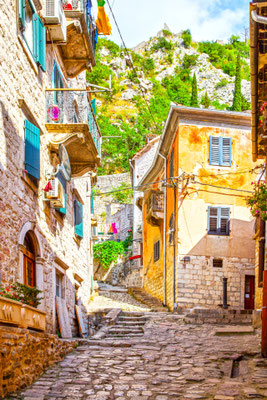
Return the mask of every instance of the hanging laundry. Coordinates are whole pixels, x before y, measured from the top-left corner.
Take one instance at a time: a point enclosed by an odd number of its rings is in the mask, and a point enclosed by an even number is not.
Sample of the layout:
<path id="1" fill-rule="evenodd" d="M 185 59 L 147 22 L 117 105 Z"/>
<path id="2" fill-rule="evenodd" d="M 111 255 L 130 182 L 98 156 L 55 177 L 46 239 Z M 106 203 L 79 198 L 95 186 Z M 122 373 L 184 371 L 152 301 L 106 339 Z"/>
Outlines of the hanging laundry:
<path id="1" fill-rule="evenodd" d="M 117 234 L 118 232 L 116 227 L 116 223 L 112 223 L 112 230 L 114 234 Z"/>
<path id="2" fill-rule="evenodd" d="M 96 24 L 97 26 L 98 34 L 109 35 L 111 35 L 112 29 L 110 24 L 109 19 L 105 11 L 104 7 L 98 7 L 98 12 Z"/>
<path id="3" fill-rule="evenodd" d="M 92 7 L 92 5 L 91 0 L 87 0 L 86 6 L 87 14 L 90 14 L 88 15 L 92 16 L 92 11 L 91 13 Z"/>
<path id="4" fill-rule="evenodd" d="M 104 7 L 105 3 L 105 0 L 97 0 L 98 6 L 99 7 Z"/>
<path id="5" fill-rule="evenodd" d="M 98 33 L 97 28 L 95 28 L 94 33 L 94 50 L 96 50 L 96 46 L 98 41 Z"/>

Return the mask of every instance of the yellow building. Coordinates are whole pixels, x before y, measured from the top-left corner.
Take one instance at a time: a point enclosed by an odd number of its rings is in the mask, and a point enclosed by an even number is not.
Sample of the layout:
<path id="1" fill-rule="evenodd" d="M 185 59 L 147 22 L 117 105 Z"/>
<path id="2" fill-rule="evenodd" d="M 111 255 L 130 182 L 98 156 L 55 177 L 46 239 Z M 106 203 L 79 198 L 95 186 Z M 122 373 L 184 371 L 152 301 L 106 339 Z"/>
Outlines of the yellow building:
<path id="1" fill-rule="evenodd" d="M 144 272 L 143 282 L 145 291 L 158 298 L 172 309 L 177 307 L 188 308 L 197 306 L 213 308 L 223 303 L 223 278 L 227 278 L 228 304 L 232 309 L 254 309 L 255 242 L 253 241 L 255 221 L 246 204 L 246 198 L 251 193 L 251 183 L 258 172 L 256 164 L 251 161 L 251 114 L 171 106 L 167 121 L 152 166 L 139 184 L 149 188 L 144 191 L 143 210 Z"/>

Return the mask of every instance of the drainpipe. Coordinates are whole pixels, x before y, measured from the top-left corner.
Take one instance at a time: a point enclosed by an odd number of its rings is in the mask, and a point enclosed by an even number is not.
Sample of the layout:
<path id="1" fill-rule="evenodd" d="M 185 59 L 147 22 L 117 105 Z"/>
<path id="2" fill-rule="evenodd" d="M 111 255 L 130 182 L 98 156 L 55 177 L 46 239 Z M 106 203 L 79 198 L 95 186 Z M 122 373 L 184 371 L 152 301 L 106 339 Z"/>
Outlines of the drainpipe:
<path id="1" fill-rule="evenodd" d="M 251 16 L 252 20 L 258 23 L 267 25 L 267 17 L 261 16 L 258 15 L 256 11 L 257 10 L 252 10 L 251 12 Z"/>
<path id="2" fill-rule="evenodd" d="M 177 215 L 176 211 L 177 205 L 177 187 L 175 183 L 173 181 L 174 197 L 174 242 L 173 261 L 173 311 L 175 312 L 177 311 L 176 294 L 176 231 L 177 233 L 176 225 L 176 221 Z"/>
<path id="3" fill-rule="evenodd" d="M 166 184 L 167 180 L 167 158 L 160 153 L 159 154 L 158 152 L 159 156 L 163 158 L 165 163 L 164 174 L 164 183 L 165 181 L 164 190 L 164 218 L 163 237 L 163 244 L 164 268 L 164 304 L 166 307 L 167 301 L 167 296 L 166 277 L 166 230 L 166 225 L 167 209 L 166 205 L 167 195 L 167 188 Z"/>

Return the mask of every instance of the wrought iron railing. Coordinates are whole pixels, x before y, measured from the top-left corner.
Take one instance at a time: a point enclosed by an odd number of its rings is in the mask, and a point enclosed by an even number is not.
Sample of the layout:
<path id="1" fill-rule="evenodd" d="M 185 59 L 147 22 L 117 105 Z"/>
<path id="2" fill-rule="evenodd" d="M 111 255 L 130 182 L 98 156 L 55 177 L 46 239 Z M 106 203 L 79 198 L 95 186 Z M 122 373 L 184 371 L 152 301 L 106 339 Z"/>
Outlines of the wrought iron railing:
<path id="1" fill-rule="evenodd" d="M 63 0 L 63 9 L 67 10 L 71 10 L 84 12 L 87 26 L 89 35 L 92 45 L 94 52 L 95 52 L 96 43 L 95 42 L 95 22 L 92 16 L 91 12 L 91 8 L 90 4 L 91 4 L 90 0 Z"/>
<path id="2" fill-rule="evenodd" d="M 83 89 L 47 89 L 46 94 L 46 107 L 47 123 L 58 124 L 72 124 L 79 123 L 88 124 L 89 128 L 91 134 L 99 154 L 101 157 L 101 137 L 99 129 L 93 109 L 88 97 L 87 91 Z"/>

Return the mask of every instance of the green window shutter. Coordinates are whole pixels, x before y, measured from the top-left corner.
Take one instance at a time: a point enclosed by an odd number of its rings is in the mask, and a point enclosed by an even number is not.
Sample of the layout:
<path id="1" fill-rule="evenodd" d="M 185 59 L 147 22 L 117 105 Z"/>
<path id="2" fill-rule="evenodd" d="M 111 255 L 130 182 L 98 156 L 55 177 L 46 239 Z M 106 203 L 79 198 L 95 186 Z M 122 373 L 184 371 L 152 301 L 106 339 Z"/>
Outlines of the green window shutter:
<path id="1" fill-rule="evenodd" d="M 46 30 L 44 25 L 39 16 L 35 13 L 33 16 L 33 56 L 36 63 L 40 65 L 40 66 L 45 73 L 46 69 Z"/>
<path id="2" fill-rule="evenodd" d="M 79 201 L 75 200 L 74 203 L 74 218 L 75 230 L 75 234 L 81 238 L 83 238 L 83 206 Z"/>
<path id="3" fill-rule="evenodd" d="M 91 214 L 94 214 L 94 201 L 93 194 L 93 190 L 91 190 Z"/>
<path id="4" fill-rule="evenodd" d="M 24 124 L 25 132 L 25 169 L 27 170 L 28 174 L 35 178 L 39 180 L 40 178 L 40 129 L 38 128 L 27 120 L 25 120 L 25 126 Z"/>
<path id="5" fill-rule="evenodd" d="M 22 29 L 26 28 L 25 27 L 25 11 L 26 7 L 25 0 L 19 0 L 19 19 L 21 26 Z"/>
<path id="6" fill-rule="evenodd" d="M 220 165 L 220 137 L 218 137 L 210 136 L 210 145 L 209 160 L 209 164 L 212 165 Z"/>
<path id="7" fill-rule="evenodd" d="M 96 99 L 92 99 L 94 100 L 91 100 L 91 104 L 95 115 L 96 117 L 97 112 L 96 103 Z"/>
<path id="8" fill-rule="evenodd" d="M 63 208 L 57 208 L 56 210 L 60 212 L 62 214 L 66 215 L 67 211 L 67 184 L 66 180 L 61 172 L 60 172 L 55 176 L 58 178 L 64 189 L 65 197 L 65 204 Z"/>
<path id="9" fill-rule="evenodd" d="M 231 166 L 232 162 L 232 138 L 220 138 L 221 140 L 221 160 L 220 165 L 227 166 Z"/>

